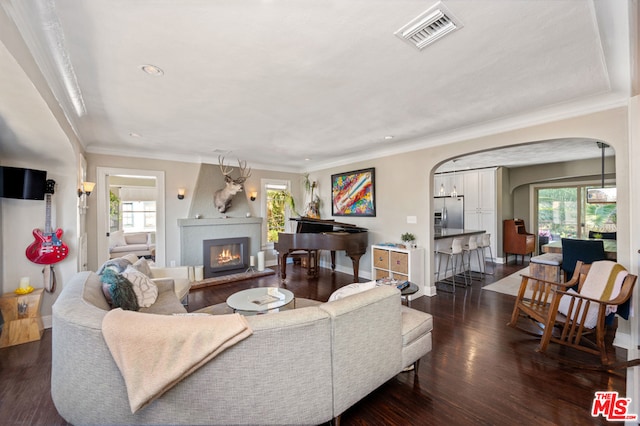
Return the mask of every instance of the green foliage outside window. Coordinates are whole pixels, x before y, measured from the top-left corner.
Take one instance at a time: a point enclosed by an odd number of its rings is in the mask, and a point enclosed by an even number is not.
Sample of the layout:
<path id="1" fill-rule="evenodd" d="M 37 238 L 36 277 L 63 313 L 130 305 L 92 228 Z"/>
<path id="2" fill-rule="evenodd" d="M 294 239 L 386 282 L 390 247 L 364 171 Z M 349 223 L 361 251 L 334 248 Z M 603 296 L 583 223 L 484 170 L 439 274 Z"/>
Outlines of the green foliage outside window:
<path id="1" fill-rule="evenodd" d="M 586 187 L 566 187 L 564 188 L 547 188 L 538 190 L 538 235 L 543 236 L 549 236 L 556 241 L 564 237 L 574 238 L 578 237 L 578 230 L 581 229 L 581 237 L 586 237 L 589 231 L 606 232 L 616 231 L 617 213 L 617 204 L 594 204 L 586 203 Z M 578 217 L 578 199 L 580 199 L 581 209 L 581 218 Z"/>
<path id="2" fill-rule="evenodd" d="M 120 205 L 121 199 L 112 191 L 109 192 L 110 200 L 109 208 L 110 226 L 110 230 L 113 231 L 120 229 L 121 218 L 120 217 Z"/>
<path id="3" fill-rule="evenodd" d="M 278 232 L 284 232 L 285 228 L 286 212 L 287 207 L 289 207 L 291 211 L 295 213 L 295 202 L 292 196 L 288 191 L 280 190 L 267 190 L 267 224 L 268 228 L 267 233 L 267 242 L 278 242 Z"/>
<path id="4" fill-rule="evenodd" d="M 577 237 L 577 188 L 550 188 L 538 190 L 538 225 L 539 233 L 545 231 L 551 234 L 551 237 L 554 241 L 564 237 Z"/>

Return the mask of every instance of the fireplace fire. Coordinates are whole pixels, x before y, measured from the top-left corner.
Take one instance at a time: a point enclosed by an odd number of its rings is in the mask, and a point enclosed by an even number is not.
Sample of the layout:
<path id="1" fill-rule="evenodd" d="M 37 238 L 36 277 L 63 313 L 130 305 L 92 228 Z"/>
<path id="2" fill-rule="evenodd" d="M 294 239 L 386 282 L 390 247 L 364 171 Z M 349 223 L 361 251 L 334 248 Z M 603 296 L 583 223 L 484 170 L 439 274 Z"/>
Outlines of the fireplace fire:
<path id="1" fill-rule="evenodd" d="M 236 264 L 241 261 L 242 257 L 239 253 L 234 253 L 235 246 L 234 249 L 225 249 L 221 250 L 217 256 L 216 263 L 219 265 Z"/>
<path id="2" fill-rule="evenodd" d="M 248 267 L 249 255 L 248 257 L 249 238 L 241 238 L 210 239 L 203 241 L 203 254 L 204 278 L 208 278 L 246 271 Z"/>

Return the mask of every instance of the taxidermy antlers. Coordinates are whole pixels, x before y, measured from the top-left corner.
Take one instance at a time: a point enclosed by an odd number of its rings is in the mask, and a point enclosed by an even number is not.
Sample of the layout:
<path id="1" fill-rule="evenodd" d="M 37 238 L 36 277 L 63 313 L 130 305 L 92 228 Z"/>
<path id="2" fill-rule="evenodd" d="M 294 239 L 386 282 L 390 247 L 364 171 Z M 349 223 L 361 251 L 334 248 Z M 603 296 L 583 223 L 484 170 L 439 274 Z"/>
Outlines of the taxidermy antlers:
<path id="1" fill-rule="evenodd" d="M 243 190 L 243 184 L 250 175 L 252 169 L 246 170 L 246 162 L 238 161 L 240 173 L 240 177 L 233 179 L 230 175 L 234 168 L 224 164 L 224 157 L 219 156 L 218 159 L 220 169 L 225 179 L 226 184 L 224 188 L 217 190 L 214 195 L 214 205 L 220 213 L 225 213 L 231 205 L 231 202 L 234 195 Z"/>

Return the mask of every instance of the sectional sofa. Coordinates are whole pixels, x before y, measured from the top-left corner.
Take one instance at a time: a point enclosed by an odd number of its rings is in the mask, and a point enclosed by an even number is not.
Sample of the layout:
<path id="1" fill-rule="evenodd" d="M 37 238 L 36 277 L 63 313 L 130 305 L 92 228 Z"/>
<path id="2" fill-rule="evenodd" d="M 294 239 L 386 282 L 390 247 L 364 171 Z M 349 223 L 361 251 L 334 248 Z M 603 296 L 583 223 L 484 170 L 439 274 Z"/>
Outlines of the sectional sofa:
<path id="1" fill-rule="evenodd" d="M 332 420 L 339 424 L 340 415 L 351 406 L 431 350 L 431 315 L 401 305 L 400 292 L 394 287 L 382 286 L 331 302 L 270 314 L 245 317 L 253 333 L 203 365 L 154 401 L 132 414 L 123 378 L 104 339 L 101 325 L 110 308 L 105 298 L 99 276 L 92 272 L 80 272 L 67 282 L 53 307 L 53 336 L 51 394 L 56 407 L 62 417 L 73 424 L 150 424 L 218 425 L 241 424 L 321 424 Z M 187 312 L 176 296 L 171 279 L 158 282 L 159 293 L 156 302 L 142 312 L 169 315 Z M 180 315 L 186 322 L 190 315 Z"/>

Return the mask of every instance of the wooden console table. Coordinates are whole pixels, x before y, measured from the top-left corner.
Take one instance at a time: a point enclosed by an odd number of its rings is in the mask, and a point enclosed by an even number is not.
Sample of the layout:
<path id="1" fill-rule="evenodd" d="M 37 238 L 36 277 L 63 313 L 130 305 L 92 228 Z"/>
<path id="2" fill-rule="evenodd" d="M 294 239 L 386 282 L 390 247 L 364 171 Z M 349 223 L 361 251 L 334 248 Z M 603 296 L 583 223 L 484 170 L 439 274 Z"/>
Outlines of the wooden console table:
<path id="1" fill-rule="evenodd" d="M 30 293 L 22 295 L 14 293 L 6 293 L 0 297 L 0 308 L 4 321 L 4 323 L 0 337 L 0 348 L 16 345 L 41 339 L 44 329 L 42 319 L 40 315 L 40 307 L 44 289 L 37 289 Z"/>

